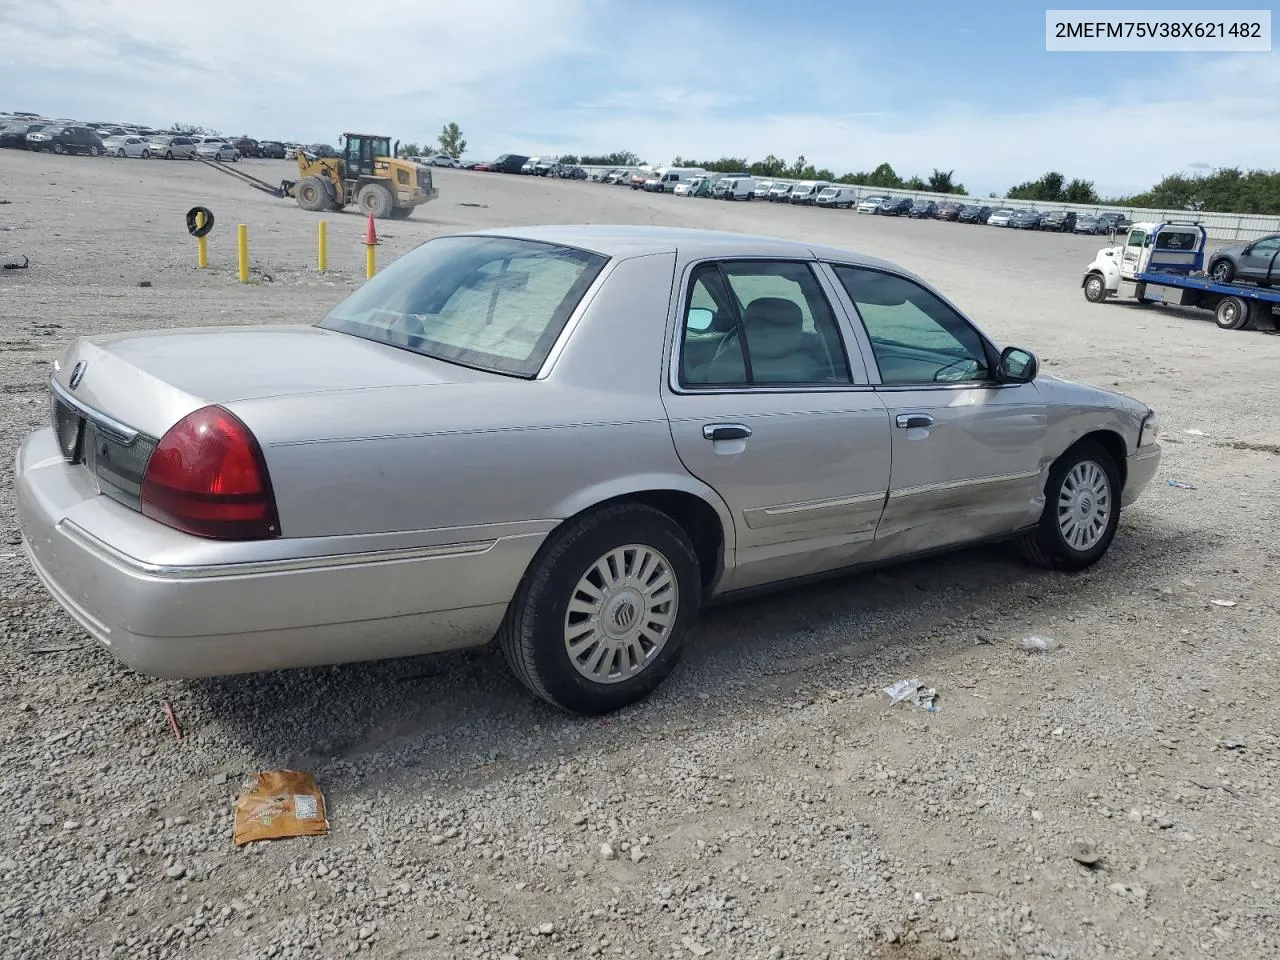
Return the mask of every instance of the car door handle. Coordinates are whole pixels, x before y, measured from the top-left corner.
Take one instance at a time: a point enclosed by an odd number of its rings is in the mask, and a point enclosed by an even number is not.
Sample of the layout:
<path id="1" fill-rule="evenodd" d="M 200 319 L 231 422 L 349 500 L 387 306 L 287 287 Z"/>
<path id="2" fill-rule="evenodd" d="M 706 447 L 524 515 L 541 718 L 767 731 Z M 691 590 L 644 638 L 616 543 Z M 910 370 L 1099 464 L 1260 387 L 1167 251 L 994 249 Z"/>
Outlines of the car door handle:
<path id="1" fill-rule="evenodd" d="M 929 415 L 916 413 L 918 414 L 899 414 L 896 418 L 896 423 L 897 427 L 905 429 L 920 428 L 931 427 L 935 422 L 935 418 Z"/>
<path id="2" fill-rule="evenodd" d="M 745 440 L 752 435 L 751 429 L 744 424 L 721 423 L 703 425 L 703 438 L 713 441 L 722 441 Z"/>

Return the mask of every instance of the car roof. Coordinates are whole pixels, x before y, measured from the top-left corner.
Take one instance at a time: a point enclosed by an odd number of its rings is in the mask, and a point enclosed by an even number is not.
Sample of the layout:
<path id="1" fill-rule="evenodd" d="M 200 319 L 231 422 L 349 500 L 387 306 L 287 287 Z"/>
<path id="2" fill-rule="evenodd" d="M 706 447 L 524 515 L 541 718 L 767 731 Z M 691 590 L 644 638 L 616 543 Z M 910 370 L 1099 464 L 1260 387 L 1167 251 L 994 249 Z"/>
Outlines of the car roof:
<path id="1" fill-rule="evenodd" d="M 699 229 L 641 225 L 586 225 L 565 224 L 486 229 L 467 233 L 474 236 L 499 236 L 561 244 L 613 257 L 625 258 L 679 252 L 696 257 L 760 256 L 817 258 L 888 269 L 907 275 L 912 275 L 898 265 L 882 259 L 839 248 L 774 237 Z"/>

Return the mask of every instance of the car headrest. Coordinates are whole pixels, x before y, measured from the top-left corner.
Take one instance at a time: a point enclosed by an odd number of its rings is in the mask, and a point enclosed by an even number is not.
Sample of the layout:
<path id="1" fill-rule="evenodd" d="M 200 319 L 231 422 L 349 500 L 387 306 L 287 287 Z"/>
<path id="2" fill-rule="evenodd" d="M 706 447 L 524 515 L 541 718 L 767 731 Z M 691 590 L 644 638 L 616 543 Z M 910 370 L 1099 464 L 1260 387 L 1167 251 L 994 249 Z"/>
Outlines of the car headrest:
<path id="1" fill-rule="evenodd" d="M 803 315 L 799 306 L 791 300 L 774 297 L 762 297 L 754 300 L 747 306 L 743 319 L 752 355 L 775 358 L 785 356 L 799 348 L 803 339 Z"/>

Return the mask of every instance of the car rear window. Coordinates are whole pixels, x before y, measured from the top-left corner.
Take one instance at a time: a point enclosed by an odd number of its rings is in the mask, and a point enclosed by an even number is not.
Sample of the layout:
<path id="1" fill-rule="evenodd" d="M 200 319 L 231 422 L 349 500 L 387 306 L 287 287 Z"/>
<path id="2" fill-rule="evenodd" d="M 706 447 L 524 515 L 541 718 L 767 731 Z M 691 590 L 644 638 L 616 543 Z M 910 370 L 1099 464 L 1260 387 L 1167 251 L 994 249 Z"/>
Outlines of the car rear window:
<path id="1" fill-rule="evenodd" d="M 510 238 L 469 236 L 437 238 L 398 259 L 334 309 L 318 325 L 454 363 L 498 373 L 531 378 L 542 365 L 571 313 L 607 262 L 604 256 L 555 244 Z"/>

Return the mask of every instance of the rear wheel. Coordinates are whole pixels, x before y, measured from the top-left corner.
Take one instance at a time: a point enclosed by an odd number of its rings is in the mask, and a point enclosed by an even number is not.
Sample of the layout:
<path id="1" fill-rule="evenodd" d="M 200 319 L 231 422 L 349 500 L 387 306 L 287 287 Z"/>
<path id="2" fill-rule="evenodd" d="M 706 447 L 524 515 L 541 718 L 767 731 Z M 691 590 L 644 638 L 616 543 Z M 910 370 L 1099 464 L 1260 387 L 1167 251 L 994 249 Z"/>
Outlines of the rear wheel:
<path id="1" fill-rule="evenodd" d="M 119 158 L 126 158 L 126 150 L 120 147 L 117 151 L 116 156 Z"/>
<path id="2" fill-rule="evenodd" d="M 149 150 L 144 149 L 141 154 L 142 159 L 149 159 L 151 155 Z"/>
<path id="3" fill-rule="evenodd" d="M 1081 570 L 1093 564 L 1103 556 L 1112 542 L 1119 522 L 1121 487 L 1118 468 L 1111 456 L 1102 445 L 1092 440 L 1084 440 L 1068 450 L 1052 467 L 1045 489 L 1045 507 L 1037 528 L 1024 534 L 1018 545 L 1023 556 L 1038 565 L 1061 570 Z"/>
<path id="4" fill-rule="evenodd" d="M 328 196 L 323 182 L 317 177 L 312 176 L 300 180 L 295 188 L 295 198 L 302 209 L 317 212 L 325 208 L 328 204 Z"/>
<path id="5" fill-rule="evenodd" d="M 1240 297 L 1230 296 L 1222 299 L 1218 304 L 1215 310 L 1215 321 L 1220 328 L 1228 330 L 1238 330 L 1243 328 L 1248 324 L 1250 315 L 1250 305 Z"/>
<path id="6" fill-rule="evenodd" d="M 1229 283 L 1234 279 L 1235 273 L 1234 265 L 1228 260 L 1222 259 L 1213 263 L 1210 268 L 1210 274 L 1215 282 L 1224 284 Z"/>
<path id="7" fill-rule="evenodd" d="M 362 212 L 367 215 L 372 215 L 376 218 L 383 219 L 389 218 L 394 207 L 394 197 L 390 189 L 379 183 L 369 183 L 361 187 L 357 195 L 357 202 Z"/>
<path id="8" fill-rule="evenodd" d="M 174 159 L 174 155 L 171 149 L 166 151 L 164 156 L 166 160 L 170 160 Z"/>
<path id="9" fill-rule="evenodd" d="M 701 603 L 701 583 L 696 555 L 685 531 L 664 512 L 638 503 L 619 503 L 570 520 L 552 534 L 529 569 L 499 631 L 499 642 L 516 676 L 538 696 L 563 709 L 582 714 L 602 714 L 617 710 L 650 694 L 674 668 L 682 653 L 685 635 Z"/>
<path id="10" fill-rule="evenodd" d="M 53 152 L 56 154 L 61 155 L 65 153 L 65 148 L 63 144 L 59 142 L 55 142 L 53 146 Z"/>
<path id="11" fill-rule="evenodd" d="M 101 148 L 96 145 L 92 145 L 89 150 L 90 155 L 95 157 L 100 156 L 103 152 L 102 148 Z"/>
<path id="12" fill-rule="evenodd" d="M 1100 273 L 1095 272 L 1089 274 L 1086 278 L 1084 284 L 1084 294 L 1087 300 L 1092 303 L 1099 303 L 1106 299 L 1106 287 L 1104 279 Z"/>

